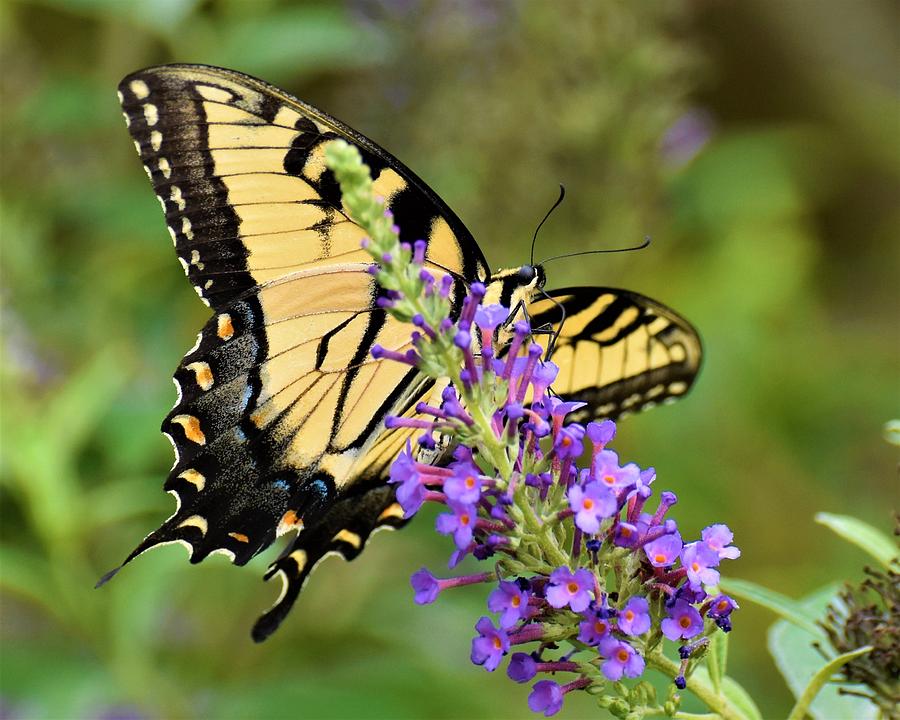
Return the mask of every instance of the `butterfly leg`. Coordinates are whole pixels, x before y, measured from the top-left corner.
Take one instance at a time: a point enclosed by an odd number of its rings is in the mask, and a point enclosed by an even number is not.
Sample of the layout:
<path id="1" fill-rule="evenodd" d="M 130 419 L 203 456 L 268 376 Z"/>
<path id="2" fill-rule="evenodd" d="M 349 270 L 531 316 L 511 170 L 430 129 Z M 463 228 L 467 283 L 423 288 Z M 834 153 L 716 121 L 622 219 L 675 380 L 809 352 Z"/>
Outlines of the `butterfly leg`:
<path id="1" fill-rule="evenodd" d="M 555 346 L 563 327 L 566 317 L 566 311 L 562 304 L 561 304 L 542 290 L 539 291 L 559 309 L 561 317 L 560 321 L 555 325 L 548 323 L 539 327 L 531 329 L 532 335 L 547 335 L 551 336 L 544 354 L 544 359 L 549 360 L 552 356 Z M 504 328 L 508 328 L 514 321 L 520 311 L 527 322 L 531 325 L 531 318 L 524 301 L 520 301 L 512 310 L 504 324 Z"/>

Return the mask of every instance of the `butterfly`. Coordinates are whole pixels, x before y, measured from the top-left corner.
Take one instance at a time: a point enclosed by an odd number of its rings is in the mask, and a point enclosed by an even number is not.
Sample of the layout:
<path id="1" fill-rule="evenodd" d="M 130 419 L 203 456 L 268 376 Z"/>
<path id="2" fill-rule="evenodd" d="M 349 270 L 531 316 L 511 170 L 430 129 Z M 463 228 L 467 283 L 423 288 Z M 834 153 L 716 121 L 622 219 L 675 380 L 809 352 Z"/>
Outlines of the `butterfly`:
<path id="1" fill-rule="evenodd" d="M 297 533 L 265 575 L 283 580 L 281 596 L 253 627 L 253 638 L 262 641 L 282 623 L 315 565 L 331 552 L 353 560 L 376 529 L 402 527 L 407 521 L 386 480 L 390 464 L 412 436 L 410 428 L 384 429 L 387 415 L 414 416 L 418 401 L 437 401 L 440 388 L 414 368 L 371 358 L 373 344 L 403 352 L 410 344 L 410 330 L 375 304 L 380 291 L 368 269 L 372 260 L 360 246 L 364 231 L 347 216 L 338 184 L 323 160 L 326 143 L 339 137 L 357 146 L 400 230 L 400 241 L 427 240 L 426 268 L 452 277 L 452 317 L 457 317 L 468 285 L 478 280 L 487 284 L 489 301 L 526 309 L 546 348 L 553 337 L 552 358 L 561 368 L 554 390 L 589 402 L 574 419 L 613 418 L 685 394 L 700 366 L 701 346 L 696 330 L 674 311 L 637 293 L 597 286 L 546 291 L 544 269 L 537 264 L 491 273 L 483 253 L 457 215 L 411 170 L 370 140 L 321 111 L 260 80 L 234 71 L 201 65 L 165 65 L 130 74 L 119 85 L 119 97 L 128 129 L 164 212 L 166 225 L 187 278 L 213 314 L 173 374 L 178 400 L 161 425 L 176 454 L 164 488 L 176 497 L 176 511 L 134 549 L 122 566 L 150 548 L 176 542 L 187 546 L 192 564 L 218 552 L 242 566 L 284 534 Z"/>

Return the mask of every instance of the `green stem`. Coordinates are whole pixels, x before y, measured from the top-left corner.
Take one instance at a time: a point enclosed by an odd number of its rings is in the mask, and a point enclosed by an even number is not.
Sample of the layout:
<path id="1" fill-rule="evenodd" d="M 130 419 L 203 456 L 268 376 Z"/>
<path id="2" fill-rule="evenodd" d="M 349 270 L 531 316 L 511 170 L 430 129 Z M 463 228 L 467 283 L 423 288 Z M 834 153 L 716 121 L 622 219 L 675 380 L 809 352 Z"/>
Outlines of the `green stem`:
<path id="1" fill-rule="evenodd" d="M 787 720 L 802 720 L 807 716 L 810 705 L 821 690 L 841 667 L 855 658 L 873 651 L 873 646 L 865 646 L 856 650 L 841 655 L 831 660 L 816 672 L 806 688 L 797 701 Z"/>
<path id="2" fill-rule="evenodd" d="M 526 528 L 545 555 L 555 567 L 568 566 L 569 562 L 567 555 L 562 552 L 548 532 L 549 526 L 542 525 L 529 501 L 525 488 L 524 483 L 520 483 L 515 490 L 514 497 L 516 505 L 522 512 Z"/>
<path id="3" fill-rule="evenodd" d="M 704 680 L 696 674 L 687 678 L 687 688 L 711 709 L 724 720 L 746 720 L 743 714 L 731 705 L 726 698 L 716 692 L 711 683 Z M 649 653 L 645 659 L 648 665 L 661 672 L 672 679 L 678 675 L 680 668 L 678 663 L 666 657 L 660 650 L 656 652 Z"/>

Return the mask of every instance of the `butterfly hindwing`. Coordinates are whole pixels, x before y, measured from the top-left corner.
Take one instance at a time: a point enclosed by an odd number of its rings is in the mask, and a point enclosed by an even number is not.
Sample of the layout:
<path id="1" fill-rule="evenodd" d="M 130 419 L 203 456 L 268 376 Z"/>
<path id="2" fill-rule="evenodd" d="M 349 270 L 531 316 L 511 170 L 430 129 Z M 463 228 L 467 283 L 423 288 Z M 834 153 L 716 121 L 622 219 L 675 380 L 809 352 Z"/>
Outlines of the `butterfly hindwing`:
<path id="1" fill-rule="evenodd" d="M 393 487 L 377 482 L 372 487 L 362 483 L 363 488 L 338 501 L 312 526 L 303 528 L 282 556 L 270 566 L 266 579 L 278 576 L 283 582 L 282 592 L 276 602 L 255 624 L 252 633 L 256 641 L 262 641 L 277 629 L 293 605 L 306 580 L 320 561 L 330 554 L 336 554 L 350 561 L 360 554 L 371 534 L 380 529 L 396 529 L 408 523 L 401 507 L 396 501 Z"/>
<path id="2" fill-rule="evenodd" d="M 369 353 L 374 343 L 401 352 L 409 347 L 409 329 L 376 306 L 381 291 L 368 271 L 370 258 L 359 246 L 365 232 L 348 218 L 336 180 L 324 164 L 324 145 L 337 137 L 355 144 L 372 171 L 376 188 L 402 228 L 401 239 L 427 241 L 426 264 L 435 275 L 451 274 L 454 315 L 468 283 L 489 276 L 484 258 L 462 223 L 420 179 L 384 150 L 336 120 L 265 83 L 235 72 L 206 66 L 153 67 L 125 78 L 118 89 L 128 126 L 163 209 L 176 252 L 192 284 L 214 313 L 174 374 L 179 400 L 162 424 L 176 451 L 176 461 L 164 486 L 179 502 L 175 513 L 135 549 L 126 562 L 151 547 L 172 542 L 187 544 L 193 563 L 220 551 L 242 565 L 279 535 L 304 526 L 305 538 L 320 538 L 318 527 L 362 479 L 383 478 L 387 464 L 403 445 L 409 433 L 384 431 L 387 414 L 412 414 L 417 401 L 431 398 L 432 382 L 408 366 L 374 360 Z M 352 504 L 341 505 L 346 517 Z"/>
<path id="3" fill-rule="evenodd" d="M 552 337 L 557 338 L 551 359 L 561 368 L 552 388 L 562 396 L 576 398 L 587 403 L 586 407 L 570 416 L 574 419 L 615 418 L 626 412 L 635 412 L 683 395 L 689 390 L 699 369 L 702 351 L 699 335 L 692 325 L 674 311 L 651 299 L 634 292 L 603 287 L 577 287 L 548 291 L 547 296 L 528 305 L 532 327 L 548 332 L 535 336 L 546 348 Z"/>

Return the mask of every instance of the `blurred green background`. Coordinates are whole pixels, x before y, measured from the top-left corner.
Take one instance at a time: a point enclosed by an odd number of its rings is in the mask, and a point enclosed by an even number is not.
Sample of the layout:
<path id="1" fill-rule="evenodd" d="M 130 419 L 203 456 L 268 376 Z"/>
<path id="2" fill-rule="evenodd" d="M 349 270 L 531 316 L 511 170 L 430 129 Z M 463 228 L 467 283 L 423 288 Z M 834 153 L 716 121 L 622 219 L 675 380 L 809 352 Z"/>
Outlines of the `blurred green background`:
<path id="1" fill-rule="evenodd" d="M 423 516 L 401 534 L 381 534 L 356 564 L 332 560 L 321 567 L 283 628 L 263 646 L 251 643 L 248 628 L 279 590 L 258 581 L 274 550 L 240 570 L 218 556 L 194 568 L 176 546 L 149 553 L 98 592 L 91 586 L 172 509 L 161 487 L 172 453 L 157 427 L 174 400 L 170 374 L 206 316 L 175 261 L 159 208 L 136 158 L 115 99 L 115 85 L 127 72 L 164 61 L 204 62 L 256 74 L 337 116 L 389 149 L 424 177 L 464 219 L 496 268 L 525 261 L 532 231 L 565 182 L 568 198 L 542 231 L 537 255 L 630 245 L 652 234 L 650 250 L 550 264 L 550 285 L 605 284 L 636 289 L 679 309 L 700 328 L 708 352 L 701 378 L 689 399 L 623 423 L 617 445 L 625 457 L 658 467 L 660 487 L 678 492 L 677 516 L 689 537 L 714 520 L 729 523 L 744 554 L 728 571 L 798 597 L 834 579 L 857 577 L 866 558 L 811 520 L 817 510 L 854 514 L 888 531 L 897 501 L 896 454 L 881 438 L 883 423 L 898 412 L 898 177 L 900 173 L 897 3 L 862 0 L 707 2 L 531 2 L 398 0 L 294 3 L 241 0 L 8 0 L 0 4 L 2 107 L 2 373 L 0 718 L 192 718 L 525 717 L 527 689 L 469 664 L 467 648 L 484 600 L 478 589 L 455 591 L 428 608 L 413 606 L 407 576 L 424 564 L 439 573 L 450 546 Z M 766 717 L 784 717 L 791 698 L 765 651 L 765 629 L 775 618 L 746 604 L 735 618 L 730 671 L 754 694 Z M 599 717 L 590 697 L 569 697 L 563 717 Z"/>

